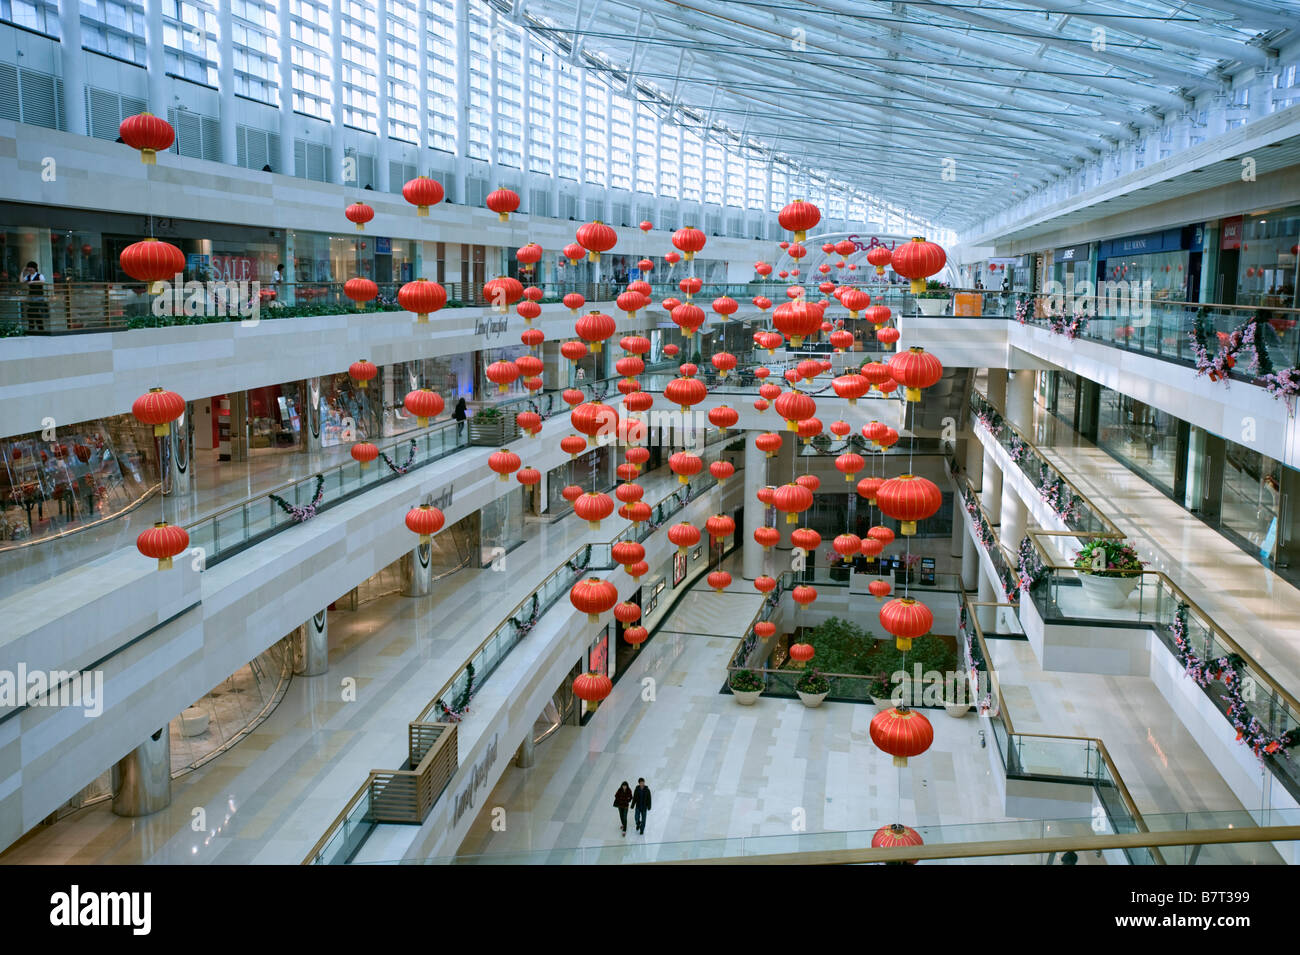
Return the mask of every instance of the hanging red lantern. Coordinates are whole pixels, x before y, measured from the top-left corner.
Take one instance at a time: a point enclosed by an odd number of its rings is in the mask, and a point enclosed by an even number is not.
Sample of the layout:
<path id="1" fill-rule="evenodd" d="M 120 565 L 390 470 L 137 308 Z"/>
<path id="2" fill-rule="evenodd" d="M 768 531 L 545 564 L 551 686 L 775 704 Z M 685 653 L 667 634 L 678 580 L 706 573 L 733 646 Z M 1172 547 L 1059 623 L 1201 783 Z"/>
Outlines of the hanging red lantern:
<path id="1" fill-rule="evenodd" d="M 752 299 L 752 304 L 762 312 L 766 312 L 773 305 L 770 299 L 759 294 Z"/>
<path id="2" fill-rule="evenodd" d="M 832 547 L 841 557 L 848 559 L 856 556 L 860 553 L 861 539 L 855 535 L 850 533 L 836 535 L 832 542 Z"/>
<path id="3" fill-rule="evenodd" d="M 707 575 L 706 580 L 708 584 L 716 593 L 721 594 L 732 584 L 732 575 L 724 571 L 713 571 Z"/>
<path id="4" fill-rule="evenodd" d="M 419 536 L 420 544 L 428 546 L 432 536 L 443 528 L 445 521 L 445 516 L 439 508 L 427 504 L 423 504 L 408 511 L 405 518 L 405 523 L 408 529 Z"/>
<path id="5" fill-rule="evenodd" d="M 783 228 L 794 233 L 795 242 L 802 242 L 806 237 L 807 232 L 820 222 L 821 214 L 817 206 L 801 199 L 797 199 L 784 207 L 778 214 L 778 221 Z"/>
<path id="6" fill-rule="evenodd" d="M 900 331 L 896 328 L 891 326 L 887 326 L 876 331 L 876 339 L 887 348 L 891 348 L 901 337 Z"/>
<path id="7" fill-rule="evenodd" d="M 773 503 L 776 508 L 786 514 L 786 523 L 791 524 L 797 523 L 799 513 L 807 510 L 813 504 L 813 493 L 800 484 L 790 483 L 778 487 L 773 498 Z"/>
<path id="8" fill-rule="evenodd" d="M 630 282 L 627 286 L 626 291 L 638 292 L 644 296 L 648 305 L 653 293 L 652 287 L 645 281 L 638 280 Z"/>
<path id="9" fill-rule="evenodd" d="M 123 143 L 140 151 L 142 164 L 156 164 L 156 153 L 169 149 L 175 140 L 175 129 L 165 120 L 146 111 L 126 118 L 119 124 L 119 135 Z"/>
<path id="10" fill-rule="evenodd" d="M 941 494 L 937 486 L 927 479 L 909 474 L 905 474 L 885 481 L 876 492 L 877 503 L 883 513 L 899 521 L 901 533 L 907 537 L 916 534 L 916 523 L 933 515 L 941 505 Z"/>
<path id="11" fill-rule="evenodd" d="M 499 276 L 485 283 L 482 290 L 483 296 L 497 313 L 504 313 L 508 306 L 518 303 L 523 296 L 523 286 L 518 280 L 507 276 Z"/>
<path id="12" fill-rule="evenodd" d="M 873 848 L 883 848 L 910 847 L 922 845 L 923 841 L 920 835 L 913 829 L 898 823 L 879 828 L 873 836 L 871 844 Z M 916 864 L 917 859 L 904 860 L 906 864 Z"/>
<path id="13" fill-rule="evenodd" d="M 770 593 L 777 587 L 777 582 L 773 577 L 766 575 L 760 575 L 754 581 L 754 588 L 764 595 Z"/>
<path id="14" fill-rule="evenodd" d="M 640 222 L 639 227 L 641 231 L 646 232 L 653 230 L 653 224 L 648 220 L 644 221 Z"/>
<path id="15" fill-rule="evenodd" d="M 691 337 L 698 328 L 702 326 L 706 318 L 705 312 L 699 307 L 690 302 L 679 304 L 671 310 L 670 316 L 672 321 L 679 326 L 686 337 Z"/>
<path id="16" fill-rule="evenodd" d="M 839 298 L 840 303 L 850 311 L 850 318 L 855 319 L 859 318 L 859 313 L 870 305 L 871 299 L 867 293 L 857 288 L 850 287 L 843 292 Z"/>
<path id="17" fill-rule="evenodd" d="M 367 360 L 362 359 L 350 365 L 348 373 L 351 379 L 361 388 L 365 388 L 367 382 L 375 377 L 378 373 L 378 368 L 372 363 Z"/>
<path id="18" fill-rule="evenodd" d="M 644 495 L 644 488 L 634 483 L 626 482 L 617 486 L 615 490 L 615 497 L 622 503 L 626 504 L 641 500 Z"/>
<path id="19" fill-rule="evenodd" d="M 670 527 L 667 535 L 670 542 L 677 546 L 679 554 L 684 556 L 690 548 L 700 543 L 701 535 L 699 529 L 686 522 L 681 522 Z"/>
<path id="20" fill-rule="evenodd" d="M 417 217 L 427 217 L 429 213 L 429 207 L 442 201 L 444 197 L 444 189 L 438 181 L 424 176 L 419 176 L 404 183 L 402 190 L 403 196 L 407 202 L 417 207 Z"/>
<path id="21" fill-rule="evenodd" d="M 510 213 L 516 211 L 520 204 L 520 196 L 512 190 L 505 188 L 499 188 L 486 195 L 485 204 L 488 209 L 498 214 L 499 221 L 504 222 L 508 221 Z"/>
<path id="22" fill-rule="evenodd" d="M 688 226 L 676 231 L 671 238 L 673 246 L 682 252 L 686 261 L 691 261 L 696 253 L 702 250 L 706 243 L 706 237 L 702 230 Z"/>
<path id="23" fill-rule="evenodd" d="M 615 320 L 610 316 L 593 309 L 575 323 L 575 329 L 580 338 L 588 343 L 593 353 L 599 353 L 602 349 L 602 342 L 612 336 L 616 330 Z"/>
<path id="24" fill-rule="evenodd" d="M 895 535 L 893 531 L 885 526 L 878 525 L 871 527 L 868 531 L 868 538 L 874 540 L 879 541 L 883 546 L 887 546 L 895 540 Z"/>
<path id="25" fill-rule="evenodd" d="M 857 399 L 867 394 L 871 386 L 867 378 L 861 374 L 850 373 L 838 377 L 832 380 L 832 388 L 839 397 L 845 398 L 850 406 L 855 406 Z"/>
<path id="26" fill-rule="evenodd" d="M 846 330 L 835 330 L 829 336 L 829 341 L 836 353 L 843 353 L 853 347 L 855 340 L 853 334 Z"/>
<path id="27" fill-rule="evenodd" d="M 132 413 L 135 418 L 146 425 L 152 425 L 155 438 L 170 435 L 170 423 L 180 417 L 186 411 L 186 401 L 178 394 L 159 387 L 155 387 L 145 394 L 136 399 L 132 406 Z"/>
<path id="28" fill-rule="evenodd" d="M 906 767 L 908 758 L 918 756 L 926 751 L 933 742 L 933 729 L 928 719 L 918 711 L 899 706 L 879 712 L 871 721 L 869 730 L 872 741 L 880 749 L 893 757 L 893 766 Z"/>
<path id="29" fill-rule="evenodd" d="M 518 455 L 506 449 L 502 449 L 489 456 L 488 467 L 497 474 L 500 481 L 507 481 L 509 476 L 521 466 L 521 460 Z"/>
<path id="30" fill-rule="evenodd" d="M 867 477 L 859 481 L 856 488 L 858 495 L 867 499 L 870 504 L 875 504 L 876 495 L 879 489 L 880 485 L 884 483 L 884 479 L 879 477 Z"/>
<path id="31" fill-rule="evenodd" d="M 730 462 L 723 460 L 719 460 L 710 464 L 709 469 L 711 475 L 722 485 L 728 478 L 734 475 L 735 471 L 735 467 Z"/>
<path id="32" fill-rule="evenodd" d="M 185 551 L 189 545 L 189 535 L 183 527 L 169 524 L 165 521 L 161 521 L 138 535 L 136 542 L 137 549 L 143 556 L 157 560 L 157 571 L 171 570 L 174 557 Z"/>
<path id="33" fill-rule="evenodd" d="M 698 378 L 684 377 L 679 377 L 668 382 L 664 389 L 664 398 L 670 402 L 679 406 L 682 412 L 688 412 L 690 407 L 704 400 L 707 396 L 707 387 Z"/>
<path id="34" fill-rule="evenodd" d="M 852 482 L 857 474 L 865 467 L 865 461 L 861 456 L 852 452 L 848 452 L 837 457 L 835 461 L 835 467 L 845 475 L 846 482 Z"/>
<path id="35" fill-rule="evenodd" d="M 878 276 L 883 275 L 886 268 L 892 263 L 892 254 L 890 250 L 883 246 L 877 246 L 868 252 L 867 256 L 867 260 L 875 269 Z"/>
<path id="36" fill-rule="evenodd" d="M 686 484 L 692 476 L 699 473 L 703 467 L 703 462 L 699 455 L 691 452 L 683 451 L 672 454 L 669 459 L 669 465 L 671 470 L 678 475 L 679 483 Z"/>
<path id="37" fill-rule="evenodd" d="M 562 489 L 561 496 L 571 504 L 575 502 L 581 497 L 584 491 L 580 485 L 567 485 Z"/>
<path id="38" fill-rule="evenodd" d="M 429 315 L 439 310 L 445 305 L 447 298 L 445 290 L 439 283 L 420 278 L 405 284 L 398 290 L 398 303 L 405 309 L 416 314 L 418 323 L 427 323 Z"/>
<path id="39" fill-rule="evenodd" d="M 531 348 L 535 348 L 543 343 L 545 339 L 545 334 L 541 329 L 527 328 L 521 334 L 520 339 L 523 344 Z"/>
<path id="40" fill-rule="evenodd" d="M 542 374 L 544 367 L 542 360 L 536 356 L 531 354 L 525 354 L 515 359 L 513 363 L 518 370 L 521 376 L 534 376 Z"/>
<path id="41" fill-rule="evenodd" d="M 577 315 L 586 302 L 585 297 L 579 293 L 574 292 L 563 295 L 562 303 L 569 308 L 572 315 Z"/>
<path id="42" fill-rule="evenodd" d="M 161 290 L 161 283 L 172 280 L 184 271 L 187 262 L 184 253 L 174 245 L 151 238 L 126 246 L 119 255 L 119 262 L 124 272 L 137 281 L 149 283 L 148 294 L 158 294 Z"/>
<path id="43" fill-rule="evenodd" d="M 586 344 L 580 341 L 571 340 L 562 343 L 560 350 L 562 356 L 571 361 L 578 361 L 587 355 L 589 350 Z"/>
<path id="44" fill-rule="evenodd" d="M 811 444 L 812 439 L 822 433 L 822 422 L 815 417 L 798 421 L 796 425 L 796 430 L 805 445 Z"/>
<path id="45" fill-rule="evenodd" d="M 516 424 L 519 428 L 531 437 L 535 437 L 540 432 L 543 422 L 541 416 L 534 412 L 528 411 L 518 412 L 515 418 Z"/>
<path id="46" fill-rule="evenodd" d="M 890 320 L 892 312 L 888 306 L 878 305 L 866 309 L 863 316 L 878 329 Z"/>
<path id="47" fill-rule="evenodd" d="M 898 651 L 910 651 L 914 639 L 925 636 L 933 626 L 933 614 L 926 605 L 910 597 L 892 599 L 883 605 L 880 611 L 880 621 L 883 629 L 895 636 Z"/>
<path id="48" fill-rule="evenodd" d="M 650 515 L 650 507 L 641 501 L 636 504 L 627 505 L 626 509 L 629 513 L 624 516 L 637 524 L 647 521 Z M 649 564 L 644 560 L 634 564 L 628 565 L 624 568 L 629 575 L 639 582 L 641 577 L 649 572 Z"/>
<path id="49" fill-rule="evenodd" d="M 620 310 L 624 311 L 629 319 L 635 319 L 638 310 L 648 304 L 648 298 L 638 291 L 628 290 L 617 296 L 615 304 Z"/>
<path id="50" fill-rule="evenodd" d="M 611 558 L 617 563 L 625 567 L 643 560 L 645 556 L 645 547 L 639 543 L 632 541 L 619 541 L 611 546 Z"/>
<path id="51" fill-rule="evenodd" d="M 617 604 L 614 608 L 614 613 L 615 619 L 625 624 L 630 624 L 634 623 L 641 618 L 641 608 L 636 603 L 629 601 L 625 601 Z"/>
<path id="52" fill-rule="evenodd" d="M 818 549 L 822 542 L 821 534 L 810 528 L 798 528 L 791 533 L 791 541 L 792 545 L 803 550 L 808 553 L 812 553 Z"/>
<path id="53" fill-rule="evenodd" d="M 488 365 L 484 372 L 487 379 L 497 385 L 499 394 L 506 392 L 511 384 L 519 377 L 520 371 L 514 362 L 506 361 L 495 361 Z"/>
<path id="54" fill-rule="evenodd" d="M 815 657 L 815 649 L 811 644 L 805 643 L 794 643 L 789 646 L 788 651 L 790 659 L 803 665 Z"/>
<path id="55" fill-rule="evenodd" d="M 767 639 L 775 635 L 776 631 L 776 625 L 769 621 L 760 621 L 754 624 L 754 632 L 756 636 L 763 639 Z"/>
<path id="56" fill-rule="evenodd" d="M 726 405 L 719 405 L 708 412 L 708 421 L 719 429 L 719 434 L 725 434 L 728 428 L 734 427 L 739 419 L 739 413 L 734 409 Z"/>
<path id="57" fill-rule="evenodd" d="M 846 258 L 857 251 L 857 245 L 852 241 L 848 239 L 838 241 L 834 246 L 834 251 L 842 258 Z"/>
<path id="58" fill-rule="evenodd" d="M 881 601 L 892 592 L 892 587 L 889 582 L 881 580 L 874 580 L 868 584 L 868 589 L 871 594 L 876 597 L 877 601 Z M 873 541 L 868 541 L 871 543 L 879 547 L 879 542 Z"/>
<path id="59" fill-rule="evenodd" d="M 529 265 L 534 264 L 541 260 L 544 253 L 542 246 L 535 242 L 530 241 L 516 250 L 516 259 L 520 264 Z"/>
<path id="60" fill-rule="evenodd" d="M 644 626 L 633 626 L 625 629 L 623 635 L 624 640 L 629 644 L 637 648 L 648 639 L 649 632 Z"/>
<path id="61" fill-rule="evenodd" d="M 913 347 L 904 352 L 900 352 L 892 357 L 888 366 L 891 377 L 906 389 L 905 395 L 908 402 L 916 402 L 921 400 L 921 389 L 933 386 L 942 378 L 943 368 L 937 357 L 919 347 Z"/>
<path id="62" fill-rule="evenodd" d="M 574 681 L 572 687 L 574 695 L 588 703 L 590 711 L 595 712 L 601 702 L 608 697 L 612 690 L 612 682 L 608 676 L 593 671 L 579 675 Z M 594 614 L 589 614 L 589 621 L 594 623 L 599 618 Z M 571 591 L 571 599 L 577 607 L 579 603 Z M 575 590 L 580 584 L 575 586 Z"/>
<path id="63" fill-rule="evenodd" d="M 648 393 L 638 391 L 638 392 L 626 395 L 623 400 L 623 405 L 629 412 L 634 413 L 648 411 L 651 407 L 653 403 L 653 397 Z"/>
<path id="64" fill-rule="evenodd" d="M 806 585 L 800 585 L 792 588 L 791 595 L 793 600 L 802 606 L 807 606 L 813 603 L 817 598 L 818 594 L 814 587 Z"/>
<path id="65" fill-rule="evenodd" d="M 379 451 L 377 447 L 370 443 L 362 442 L 353 444 L 350 450 L 351 457 L 359 463 L 362 469 L 367 468 L 369 464 L 378 457 Z"/>
<path id="66" fill-rule="evenodd" d="M 538 484 L 541 479 L 541 473 L 537 469 L 530 467 L 524 467 L 517 472 L 516 478 L 521 485 L 528 486 L 532 486 Z"/>
<path id="67" fill-rule="evenodd" d="M 371 280 L 361 277 L 355 277 L 344 283 L 343 290 L 346 297 L 357 303 L 359 309 L 366 303 L 378 297 L 378 285 Z"/>
<path id="68" fill-rule="evenodd" d="M 796 390 L 790 390 L 781 393 L 776 399 L 774 406 L 776 411 L 787 423 L 787 430 L 797 431 L 797 421 L 813 418 L 816 412 L 816 402 L 812 397 Z"/>
<path id="69" fill-rule="evenodd" d="M 346 207 L 345 212 L 345 217 L 350 221 L 356 224 L 356 231 L 364 231 L 365 223 L 370 221 L 374 218 L 375 212 L 371 206 L 361 202 L 355 202 Z"/>
<path id="70" fill-rule="evenodd" d="M 714 299 L 711 306 L 714 312 L 726 319 L 738 310 L 739 304 L 733 299 L 728 296 L 724 295 Z"/>
<path id="71" fill-rule="evenodd" d="M 756 448 L 765 452 L 766 457 L 772 458 L 781 447 L 783 439 L 779 433 L 773 432 L 763 432 L 754 438 Z"/>
<path id="72" fill-rule="evenodd" d="M 891 253 L 891 263 L 895 272 L 900 276 L 910 280 L 912 294 L 916 295 L 925 291 L 927 278 L 938 273 L 944 268 L 946 261 L 946 254 L 939 245 L 925 240 L 921 237 L 913 237 L 909 243 L 900 243 Z"/>
<path id="73" fill-rule="evenodd" d="M 800 300 L 782 303 L 773 312 L 772 321 L 776 328 L 797 348 L 802 344 L 804 338 L 813 336 L 819 331 L 822 318 L 821 308 L 815 304 Z"/>
<path id="74" fill-rule="evenodd" d="M 682 259 L 680 253 L 674 252 L 665 253 L 664 259 L 670 266 L 674 265 Z"/>
<path id="75" fill-rule="evenodd" d="M 862 554 L 867 557 L 877 557 L 883 552 L 884 546 L 880 541 L 869 537 L 863 539 L 861 547 Z"/>
<path id="76" fill-rule="evenodd" d="M 640 467 L 650 458 L 650 453 L 648 449 L 644 447 L 631 447 L 625 453 L 625 457 L 628 462 L 634 464 L 640 471 Z"/>
<path id="77" fill-rule="evenodd" d="M 575 435 L 570 435 L 561 439 L 560 444 L 561 450 L 569 454 L 571 460 L 575 458 L 586 450 L 587 446 L 586 439 Z"/>
<path id="78" fill-rule="evenodd" d="M 753 533 L 754 540 L 761 545 L 765 551 L 770 549 L 780 542 L 780 531 L 774 527 L 759 526 Z"/>
<path id="79" fill-rule="evenodd" d="M 735 531 L 735 522 L 731 517 L 719 514 L 709 517 L 705 523 L 705 531 L 715 543 L 733 535 Z"/>
<path id="80" fill-rule="evenodd" d="M 829 430 L 838 437 L 842 438 L 846 436 L 851 432 L 852 428 L 846 421 L 840 420 L 836 420 L 829 425 Z"/>
<path id="81" fill-rule="evenodd" d="M 587 252 L 588 260 L 592 262 L 599 262 L 601 253 L 609 251 L 614 248 L 617 242 L 617 232 L 597 219 L 578 228 L 576 235 L 576 240 Z"/>
<path id="82" fill-rule="evenodd" d="M 574 503 L 574 510 L 578 517 L 587 521 L 589 530 L 598 530 L 601 521 L 609 517 L 614 511 L 614 503 L 606 494 L 594 492 L 587 492 Z"/>

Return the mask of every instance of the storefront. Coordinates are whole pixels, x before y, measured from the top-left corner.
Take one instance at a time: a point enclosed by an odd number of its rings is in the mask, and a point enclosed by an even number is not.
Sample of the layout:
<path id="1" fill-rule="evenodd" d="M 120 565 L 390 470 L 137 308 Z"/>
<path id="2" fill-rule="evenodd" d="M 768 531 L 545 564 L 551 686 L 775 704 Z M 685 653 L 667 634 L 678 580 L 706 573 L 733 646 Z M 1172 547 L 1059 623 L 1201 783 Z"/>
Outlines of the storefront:
<path id="1" fill-rule="evenodd" d="M 1079 287 L 1082 283 L 1093 281 L 1096 267 L 1092 258 L 1093 246 L 1090 242 L 1076 245 L 1061 247 L 1054 250 L 1052 262 L 1052 279 L 1064 288 Z"/>
<path id="2" fill-rule="evenodd" d="M 1258 212 L 1223 220 L 1220 225 L 1220 252 L 1216 300 L 1226 303 L 1270 307 L 1299 307 L 1300 303 L 1297 293 L 1300 252 L 1300 205 L 1282 209 Z"/>
<path id="3" fill-rule="evenodd" d="M 1200 278 L 1205 229 L 1202 223 L 1101 242 L 1098 254 L 1097 278 L 1102 282 L 1125 282 L 1132 288 L 1141 288 L 1144 283 L 1150 282 L 1150 295 L 1153 302 L 1199 301 Z"/>

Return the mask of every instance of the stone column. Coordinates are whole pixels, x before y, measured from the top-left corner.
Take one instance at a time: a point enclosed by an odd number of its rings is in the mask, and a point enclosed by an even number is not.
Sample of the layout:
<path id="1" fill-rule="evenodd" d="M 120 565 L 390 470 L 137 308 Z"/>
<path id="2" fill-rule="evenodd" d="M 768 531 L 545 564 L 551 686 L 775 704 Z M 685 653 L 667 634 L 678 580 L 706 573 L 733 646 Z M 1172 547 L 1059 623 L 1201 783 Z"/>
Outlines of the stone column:
<path id="1" fill-rule="evenodd" d="M 307 378 L 298 389 L 303 405 L 297 410 L 302 423 L 302 442 L 300 446 L 304 454 L 318 454 L 321 450 L 320 393 L 320 378 Z"/>
<path id="2" fill-rule="evenodd" d="M 298 627 L 295 633 L 297 644 L 296 650 L 295 673 L 300 676 L 317 676 L 328 672 L 328 611 L 323 609 Z"/>
<path id="3" fill-rule="evenodd" d="M 167 119 L 164 32 L 162 10 L 162 0 L 145 0 L 146 78 L 147 87 L 148 111 L 163 119 Z"/>
<path id="4" fill-rule="evenodd" d="M 112 810 L 114 814 L 126 817 L 146 816 L 167 807 L 171 801 L 171 763 L 169 726 L 165 725 L 113 765 L 112 771 Z"/>
<path id="5" fill-rule="evenodd" d="M 171 423 L 168 435 L 154 438 L 158 460 L 161 489 L 164 496 L 187 497 L 190 489 L 190 481 L 193 459 L 192 451 L 193 441 L 193 402 L 187 402 L 185 410 L 180 417 Z"/>
<path id="6" fill-rule="evenodd" d="M 359 172 L 349 181 L 345 175 L 344 157 L 346 146 L 342 79 L 343 67 L 341 3 L 330 3 L 331 112 L 331 139 L 330 158 L 333 168 L 328 171 L 327 181 L 357 190 L 364 186 L 357 179 Z M 357 201 L 358 197 L 352 196 L 345 201 Z"/>
<path id="7" fill-rule="evenodd" d="M 766 508 L 757 497 L 757 493 L 766 483 L 767 463 L 765 453 L 756 447 L 755 440 L 760 432 L 748 431 L 745 435 L 744 466 L 744 495 L 743 508 L 744 534 L 742 550 L 742 576 L 747 580 L 752 580 L 764 573 L 765 552 L 753 536 L 753 531 L 764 523 Z"/>
<path id="8" fill-rule="evenodd" d="M 218 35 L 222 50 L 219 67 L 219 119 L 222 162 L 232 166 L 237 164 L 237 119 L 232 50 L 234 46 L 232 0 L 218 0 Z"/>
<path id="9" fill-rule="evenodd" d="M 1017 552 L 1028 525 L 1028 509 L 1016 491 L 1009 485 L 1004 484 L 1001 503 L 1001 523 L 998 529 L 998 537 L 1004 548 L 1013 553 Z"/>
<path id="10" fill-rule="evenodd" d="M 982 603 L 994 602 L 998 600 L 997 594 L 987 574 L 981 569 L 978 574 L 978 601 Z M 977 619 L 982 630 L 987 634 L 996 631 L 997 608 L 989 606 L 977 608 Z"/>
<path id="11" fill-rule="evenodd" d="M 1034 371 L 1024 369 L 1009 372 L 1004 405 L 1004 415 L 1006 419 L 1027 435 L 1032 431 L 1035 395 L 1034 386 L 1036 376 Z"/>
<path id="12" fill-rule="evenodd" d="M 411 550 L 404 553 L 400 559 L 400 571 L 403 595 L 416 597 L 425 596 L 432 592 L 432 576 L 431 543 L 427 544 L 419 544 Z"/>
<path id="13" fill-rule="evenodd" d="M 978 437 L 973 434 L 965 440 L 965 461 L 964 466 L 966 475 L 973 487 L 980 488 L 982 484 L 984 470 L 983 466 L 984 456 L 983 446 Z"/>
<path id="14" fill-rule="evenodd" d="M 297 132 L 293 107 L 292 68 L 291 55 L 280 55 L 278 59 L 278 92 L 280 155 L 271 160 L 273 171 L 284 175 L 295 176 L 295 144 Z M 291 20 L 288 3 L 277 3 L 278 36 L 282 38 L 283 50 L 288 51 L 291 32 Z"/>
<path id="15" fill-rule="evenodd" d="M 60 46 L 64 99 L 65 120 L 68 132 L 85 136 L 88 132 L 85 104 L 84 55 L 82 41 L 80 3 L 60 3 L 59 8 L 61 39 Z"/>
<path id="16" fill-rule="evenodd" d="M 963 589 L 973 593 L 978 592 L 980 571 L 978 546 L 967 528 L 961 515 L 955 515 L 955 519 L 961 522 L 962 530 L 961 580 Z"/>

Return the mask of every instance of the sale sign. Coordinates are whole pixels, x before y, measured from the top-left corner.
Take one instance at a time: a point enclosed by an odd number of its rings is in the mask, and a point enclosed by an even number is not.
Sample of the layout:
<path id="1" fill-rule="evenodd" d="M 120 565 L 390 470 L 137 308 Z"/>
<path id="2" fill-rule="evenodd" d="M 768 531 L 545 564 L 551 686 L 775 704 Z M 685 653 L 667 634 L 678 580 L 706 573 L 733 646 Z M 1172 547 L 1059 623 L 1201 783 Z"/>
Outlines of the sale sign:
<path id="1" fill-rule="evenodd" d="M 212 275 L 213 280 L 232 282 L 250 282 L 258 279 L 258 260 L 252 257 L 223 254 L 215 254 L 211 257 Z"/>

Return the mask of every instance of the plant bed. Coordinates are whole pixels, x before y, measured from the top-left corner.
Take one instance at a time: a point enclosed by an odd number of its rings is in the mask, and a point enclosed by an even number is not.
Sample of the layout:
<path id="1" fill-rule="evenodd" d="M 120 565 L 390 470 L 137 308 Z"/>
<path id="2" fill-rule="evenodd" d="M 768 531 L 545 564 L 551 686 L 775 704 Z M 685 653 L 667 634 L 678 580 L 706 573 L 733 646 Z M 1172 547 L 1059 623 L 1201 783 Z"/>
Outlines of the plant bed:
<path id="1" fill-rule="evenodd" d="M 1143 564 L 1132 547 L 1124 541 L 1105 539 L 1097 539 L 1090 542 L 1076 553 L 1073 565 L 1079 573 L 1080 582 L 1089 600 L 1102 606 L 1114 609 L 1126 606 L 1128 598 L 1141 579 Z"/>
<path id="2" fill-rule="evenodd" d="M 728 681 L 728 686 L 732 694 L 741 705 L 754 705 L 763 692 L 763 681 L 758 675 L 748 670 L 738 670 L 731 675 Z"/>
<path id="3" fill-rule="evenodd" d="M 795 690 L 804 706 L 811 708 L 817 708 L 824 701 L 830 690 L 830 683 L 816 670 L 807 670 L 795 684 Z"/>
<path id="4" fill-rule="evenodd" d="M 483 446 L 502 447 L 519 437 L 519 430 L 513 414 L 507 415 L 494 408 L 482 408 L 474 412 L 468 423 L 468 443 L 473 446 Z"/>

